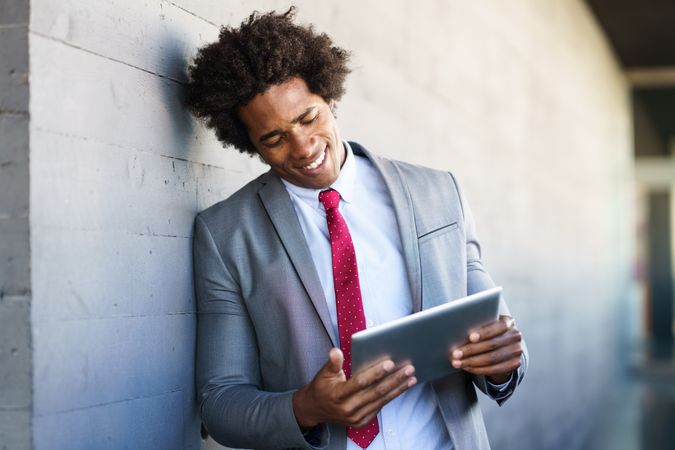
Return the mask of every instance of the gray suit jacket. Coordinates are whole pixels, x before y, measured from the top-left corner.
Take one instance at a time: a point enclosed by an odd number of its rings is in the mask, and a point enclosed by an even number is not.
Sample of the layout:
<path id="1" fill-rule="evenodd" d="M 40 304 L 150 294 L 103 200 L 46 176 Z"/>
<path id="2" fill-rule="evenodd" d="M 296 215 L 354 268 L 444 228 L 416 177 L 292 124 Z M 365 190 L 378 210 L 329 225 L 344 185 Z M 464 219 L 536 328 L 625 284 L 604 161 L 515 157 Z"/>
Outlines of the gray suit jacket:
<path id="1" fill-rule="evenodd" d="M 210 207 L 196 216 L 194 235 L 194 263 L 198 318 L 198 338 L 196 379 L 201 416 L 205 427 L 215 440 L 231 447 L 256 448 L 309 448 L 295 420 L 291 402 L 293 391 L 309 382 L 326 361 L 329 350 L 340 344 L 332 329 L 326 302 L 307 243 L 285 187 L 275 174 L 268 172 L 249 183 L 229 198 Z M 391 194 L 398 222 L 415 312 L 495 286 L 483 268 L 472 217 L 452 174 L 373 156 L 356 143 L 351 143 L 354 153 L 367 156 L 380 172 Z M 456 449 L 488 449 L 489 445 L 474 386 L 485 392 L 485 379 L 462 372 L 433 382 L 433 386 L 443 418 Z M 344 449 L 346 445 L 345 427 L 326 423 L 321 430 L 321 444 L 330 449 Z M 512 392 L 524 375 L 528 359 L 525 352 L 522 365 L 509 387 Z M 509 313 L 503 301 L 501 313 Z"/>

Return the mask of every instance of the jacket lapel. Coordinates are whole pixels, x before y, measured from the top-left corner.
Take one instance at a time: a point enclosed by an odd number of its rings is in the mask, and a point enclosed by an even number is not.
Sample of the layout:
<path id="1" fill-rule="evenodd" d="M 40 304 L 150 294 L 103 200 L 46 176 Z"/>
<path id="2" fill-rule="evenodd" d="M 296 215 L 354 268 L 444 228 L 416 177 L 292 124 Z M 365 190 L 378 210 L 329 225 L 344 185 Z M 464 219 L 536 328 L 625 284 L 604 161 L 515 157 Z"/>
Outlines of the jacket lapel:
<path id="1" fill-rule="evenodd" d="M 421 274 L 418 241 L 413 207 L 408 188 L 398 169 L 393 161 L 374 156 L 359 144 L 351 141 L 349 143 L 354 153 L 365 156 L 370 160 L 382 176 L 391 196 L 397 220 L 401 241 L 413 302 L 413 312 L 419 312 L 422 308 L 422 297 Z"/>
<path id="2" fill-rule="evenodd" d="M 337 338 L 334 333 L 326 301 L 311 254 L 305 239 L 302 229 L 287 191 L 280 179 L 270 171 L 262 179 L 263 186 L 259 192 L 260 199 L 297 273 L 323 324 L 326 331 L 334 346 L 339 346 Z"/>

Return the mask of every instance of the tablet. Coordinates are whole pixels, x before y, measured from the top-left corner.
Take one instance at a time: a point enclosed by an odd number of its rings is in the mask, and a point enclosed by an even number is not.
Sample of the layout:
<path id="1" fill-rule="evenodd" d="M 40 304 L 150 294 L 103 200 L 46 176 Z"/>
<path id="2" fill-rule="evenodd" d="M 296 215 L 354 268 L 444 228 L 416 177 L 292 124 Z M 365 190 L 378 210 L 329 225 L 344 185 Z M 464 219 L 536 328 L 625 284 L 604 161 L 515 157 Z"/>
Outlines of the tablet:
<path id="1" fill-rule="evenodd" d="M 391 359 L 397 367 L 407 363 L 412 363 L 415 369 L 418 382 L 428 381 L 462 370 L 452 367 L 450 360 L 450 349 L 468 342 L 469 331 L 498 318 L 499 301 L 502 288 L 496 287 L 383 324 L 355 333 L 352 337 L 352 374 L 383 360 Z"/>

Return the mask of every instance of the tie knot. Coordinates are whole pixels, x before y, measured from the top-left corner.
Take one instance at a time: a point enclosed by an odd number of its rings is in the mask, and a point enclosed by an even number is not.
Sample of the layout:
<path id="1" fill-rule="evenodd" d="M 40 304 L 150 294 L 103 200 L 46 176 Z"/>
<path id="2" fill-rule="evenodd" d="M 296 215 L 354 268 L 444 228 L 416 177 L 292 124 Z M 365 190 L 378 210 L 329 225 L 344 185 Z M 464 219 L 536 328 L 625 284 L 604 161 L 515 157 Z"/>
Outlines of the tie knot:
<path id="1" fill-rule="evenodd" d="M 336 190 L 332 189 L 328 189 L 323 191 L 319 193 L 319 199 L 323 204 L 325 209 L 328 210 L 332 208 L 336 208 L 338 206 L 340 198 L 340 194 Z"/>

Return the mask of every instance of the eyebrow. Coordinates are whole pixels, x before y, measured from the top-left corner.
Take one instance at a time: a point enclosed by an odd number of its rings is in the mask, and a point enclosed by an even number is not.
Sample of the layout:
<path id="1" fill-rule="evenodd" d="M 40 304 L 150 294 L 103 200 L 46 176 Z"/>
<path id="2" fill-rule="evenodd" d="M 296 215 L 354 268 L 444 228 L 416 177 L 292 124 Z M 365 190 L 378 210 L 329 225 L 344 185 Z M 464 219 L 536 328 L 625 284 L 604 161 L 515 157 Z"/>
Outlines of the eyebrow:
<path id="1" fill-rule="evenodd" d="M 298 116 L 289 122 L 293 124 L 297 123 L 303 120 L 312 112 L 318 107 L 316 106 L 311 106 Z M 258 139 L 262 143 L 267 140 L 282 133 L 282 130 L 274 130 L 263 135 Z"/>

